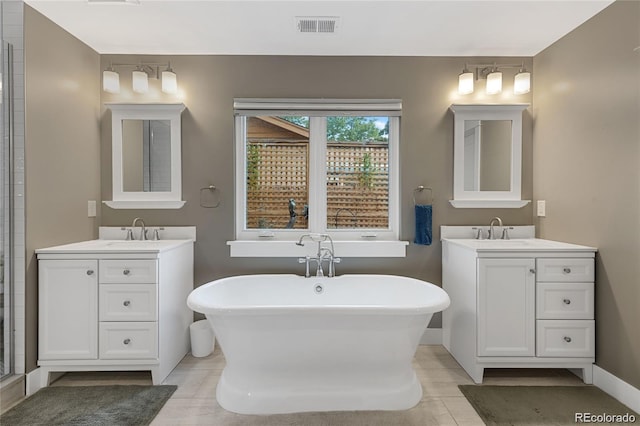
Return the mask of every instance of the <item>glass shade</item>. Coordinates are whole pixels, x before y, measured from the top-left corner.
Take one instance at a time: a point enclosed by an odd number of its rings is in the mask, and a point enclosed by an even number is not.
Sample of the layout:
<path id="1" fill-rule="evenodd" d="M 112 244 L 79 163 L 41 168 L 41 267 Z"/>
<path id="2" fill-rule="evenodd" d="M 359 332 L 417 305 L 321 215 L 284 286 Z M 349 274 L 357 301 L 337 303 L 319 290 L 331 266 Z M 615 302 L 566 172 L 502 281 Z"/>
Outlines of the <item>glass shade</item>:
<path id="1" fill-rule="evenodd" d="M 148 78 L 147 74 L 143 71 L 135 70 L 132 74 L 132 81 L 133 91 L 137 93 L 146 93 L 148 90 Z"/>
<path id="2" fill-rule="evenodd" d="M 162 92 L 169 94 L 177 94 L 177 77 L 175 73 L 170 70 L 162 71 Z"/>
<path id="3" fill-rule="evenodd" d="M 502 92 L 502 73 L 498 71 L 495 71 L 487 75 L 486 92 L 488 94 L 496 94 Z"/>
<path id="4" fill-rule="evenodd" d="M 472 93 L 474 89 L 474 73 L 466 71 L 466 72 L 462 71 L 464 72 L 459 75 L 459 80 L 458 93 L 463 95 Z"/>
<path id="5" fill-rule="evenodd" d="M 525 94 L 530 92 L 530 82 L 531 74 L 526 71 L 522 71 L 515 75 L 514 82 L 514 94 Z"/>
<path id="6" fill-rule="evenodd" d="M 103 91 L 111 93 L 120 93 L 120 88 L 119 75 L 116 71 L 104 70 L 103 73 Z"/>

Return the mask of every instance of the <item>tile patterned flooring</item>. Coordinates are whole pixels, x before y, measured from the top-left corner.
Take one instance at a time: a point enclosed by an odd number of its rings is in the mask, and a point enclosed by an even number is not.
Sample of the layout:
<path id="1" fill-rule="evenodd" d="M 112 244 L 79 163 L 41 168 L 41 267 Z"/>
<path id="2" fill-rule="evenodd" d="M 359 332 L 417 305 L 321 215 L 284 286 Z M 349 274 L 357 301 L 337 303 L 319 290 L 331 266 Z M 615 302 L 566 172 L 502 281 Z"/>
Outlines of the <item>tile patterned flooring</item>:
<path id="1" fill-rule="evenodd" d="M 405 411 L 303 413 L 263 416 L 240 415 L 226 411 L 217 404 L 215 397 L 215 387 L 226 361 L 217 346 L 213 355 L 202 358 L 187 355 L 163 383 L 177 385 L 178 388 L 153 421 L 152 426 L 201 425 L 231 426 L 392 426 L 463 425 L 467 426 L 484 424 L 458 388 L 458 384 L 473 384 L 472 380 L 444 348 L 438 345 L 419 346 L 413 365 L 423 386 L 423 398 L 416 407 Z M 486 370 L 484 384 L 505 385 L 583 385 L 581 380 L 566 370 Z M 119 373 L 68 373 L 51 385 L 58 386 L 112 384 L 151 384 L 150 374 L 123 372 Z"/>

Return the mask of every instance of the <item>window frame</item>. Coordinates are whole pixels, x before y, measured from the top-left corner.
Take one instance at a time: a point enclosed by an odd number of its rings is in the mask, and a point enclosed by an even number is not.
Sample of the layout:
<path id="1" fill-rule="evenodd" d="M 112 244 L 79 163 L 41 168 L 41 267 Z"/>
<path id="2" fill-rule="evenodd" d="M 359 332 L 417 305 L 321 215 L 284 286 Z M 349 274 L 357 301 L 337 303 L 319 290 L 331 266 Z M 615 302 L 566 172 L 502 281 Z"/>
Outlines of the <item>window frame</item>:
<path id="1" fill-rule="evenodd" d="M 278 242 L 297 241 L 302 235 L 312 233 L 328 233 L 335 242 L 357 241 L 362 242 L 388 242 L 399 241 L 400 230 L 399 183 L 400 120 L 402 103 L 398 100 L 349 100 L 319 99 L 234 99 L 235 147 L 235 242 Z M 246 170 L 247 146 L 246 141 L 247 117 L 256 116 L 308 116 L 310 132 L 308 180 L 309 214 L 308 229 L 246 229 L 247 199 Z M 327 227 L 327 208 L 326 161 L 313 161 L 319 158 L 327 159 L 326 117 L 345 116 L 389 116 L 388 165 L 389 205 L 388 229 L 368 228 L 335 229 Z M 233 252 L 233 242 L 229 242 Z"/>

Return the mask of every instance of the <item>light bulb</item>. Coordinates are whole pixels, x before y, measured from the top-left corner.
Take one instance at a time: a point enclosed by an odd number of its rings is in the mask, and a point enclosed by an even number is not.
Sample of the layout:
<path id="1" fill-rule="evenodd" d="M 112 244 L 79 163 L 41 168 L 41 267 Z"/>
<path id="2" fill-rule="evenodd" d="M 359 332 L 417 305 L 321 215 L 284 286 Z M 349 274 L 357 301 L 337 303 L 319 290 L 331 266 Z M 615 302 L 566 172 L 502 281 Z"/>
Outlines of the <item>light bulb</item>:
<path id="1" fill-rule="evenodd" d="M 177 77 L 175 73 L 169 68 L 162 72 L 162 90 L 164 93 L 176 95 L 178 88 L 177 85 Z"/>
<path id="2" fill-rule="evenodd" d="M 111 69 L 103 71 L 103 89 L 105 92 L 112 93 L 116 94 L 120 92 L 119 74 Z"/>
<path id="3" fill-rule="evenodd" d="M 525 94 L 530 92 L 531 76 L 530 72 L 526 71 L 523 69 L 514 77 L 514 94 Z"/>
<path id="4" fill-rule="evenodd" d="M 472 93 L 474 90 L 474 73 L 470 72 L 465 68 L 459 76 L 459 80 L 458 93 L 462 95 Z"/>
<path id="5" fill-rule="evenodd" d="M 132 72 L 132 81 L 133 91 L 137 93 L 147 93 L 148 89 L 148 77 L 146 73 L 139 69 Z"/>
<path id="6" fill-rule="evenodd" d="M 499 94 L 502 90 L 502 72 L 495 70 L 487 75 L 486 92 L 488 94 Z"/>

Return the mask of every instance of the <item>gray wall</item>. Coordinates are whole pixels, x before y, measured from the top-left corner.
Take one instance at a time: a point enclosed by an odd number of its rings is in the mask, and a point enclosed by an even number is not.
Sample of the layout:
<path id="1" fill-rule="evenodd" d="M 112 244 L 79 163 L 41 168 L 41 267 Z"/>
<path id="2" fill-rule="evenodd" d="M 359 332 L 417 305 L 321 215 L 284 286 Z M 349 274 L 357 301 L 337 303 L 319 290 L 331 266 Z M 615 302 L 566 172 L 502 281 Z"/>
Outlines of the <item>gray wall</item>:
<path id="1" fill-rule="evenodd" d="M 33 251 L 38 248 L 96 238 L 98 218 L 87 218 L 87 200 L 101 200 L 100 195 L 100 59 L 97 53 L 26 5 L 24 11 L 25 22 L 26 116 L 25 129 L 26 181 L 26 358 L 27 372 L 35 368 L 37 359 L 37 262 Z"/>
<path id="2" fill-rule="evenodd" d="M 547 200 L 547 216 L 537 221 L 539 235 L 544 238 L 580 243 L 598 247 L 596 270 L 596 362 L 601 367 L 636 387 L 640 387 L 640 250 L 640 54 L 632 50 L 640 45 L 640 2 L 618 1 L 534 58 L 534 192 L 535 198 Z"/>
<path id="3" fill-rule="evenodd" d="M 441 250 L 438 227 L 443 224 L 488 224 L 492 216 L 500 215 L 507 224 L 531 224 L 533 210 L 529 207 L 514 210 L 470 209 L 454 209 L 448 202 L 452 197 L 453 179 L 453 117 L 448 108 L 451 103 L 477 102 L 475 95 L 460 98 L 456 93 L 458 75 L 466 62 L 524 62 L 531 67 L 531 58 L 347 57 L 222 56 L 173 56 L 169 57 L 104 55 L 101 61 L 105 68 L 110 62 L 171 61 L 187 109 L 182 114 L 183 191 L 186 204 L 181 210 L 114 210 L 103 206 L 102 225 L 129 225 L 136 216 L 142 216 L 148 225 L 196 225 L 198 230 L 195 251 L 195 285 L 233 274 L 287 272 L 302 273 L 301 267 L 294 258 L 272 259 L 230 258 L 226 242 L 234 238 L 233 97 L 318 98 L 400 98 L 404 102 L 401 123 L 401 239 L 412 241 L 414 234 L 412 192 L 419 184 L 432 187 L 435 195 L 434 216 L 434 244 L 427 247 L 410 244 L 406 258 L 374 259 L 348 258 L 339 265 L 338 273 L 365 272 L 399 274 L 420 278 L 441 285 Z M 122 94 L 116 95 L 102 93 L 102 102 L 178 101 L 158 92 L 159 81 L 150 81 L 150 93 L 145 96 L 130 92 L 130 72 L 122 72 L 121 77 Z M 110 112 L 103 107 L 102 134 L 102 198 L 111 200 Z M 523 197 L 529 199 L 532 195 L 532 172 L 531 115 L 524 111 Z M 215 184 L 221 190 L 222 202 L 218 209 L 206 209 L 199 206 L 199 188 Z M 531 95 L 512 96 L 512 77 L 505 76 L 505 95 L 487 98 L 483 102 L 531 103 Z"/>
<path id="4" fill-rule="evenodd" d="M 478 99 L 475 95 L 456 97 L 456 77 L 465 62 L 512 62 L 520 59 L 478 58 L 176 56 L 170 57 L 100 56 L 31 9 L 25 6 L 27 182 L 27 371 L 34 368 L 37 355 L 37 280 L 33 248 L 93 238 L 98 221 L 103 225 L 128 225 L 135 216 L 142 216 L 151 225 L 195 225 L 199 228 L 195 260 L 196 286 L 219 277 L 243 273 L 301 271 L 293 259 L 230 259 L 226 241 L 233 238 L 233 97 L 403 98 L 404 105 L 401 132 L 402 239 L 413 239 L 412 189 L 421 184 L 434 187 L 434 244 L 429 247 L 410 245 L 406 259 L 346 259 L 340 266 L 340 272 L 383 272 L 413 276 L 441 284 L 439 225 L 486 223 L 497 214 L 509 224 L 537 224 L 542 237 L 598 246 L 597 275 L 597 364 L 636 386 L 640 386 L 639 288 L 640 223 L 639 110 L 638 54 L 631 51 L 639 44 L 640 3 L 618 2 L 534 58 L 535 139 L 533 144 L 531 108 L 524 115 L 523 166 L 523 198 L 547 199 L 547 218 L 534 221 L 531 206 L 516 210 L 453 209 L 448 202 L 452 195 L 453 129 L 449 103 L 532 102 L 531 95 Z M 101 102 L 173 102 L 177 99 L 159 93 L 153 80 L 150 95 L 135 95 L 127 91 L 128 77 L 122 72 L 120 96 L 100 92 L 100 73 L 110 62 L 137 62 L 140 58 L 153 61 L 170 59 L 178 75 L 183 100 L 188 109 L 183 113 L 183 193 L 187 204 L 180 211 L 112 210 L 103 206 L 101 219 L 86 218 L 86 200 L 111 200 L 110 116 Z M 220 208 L 212 210 L 198 207 L 199 187 L 216 184 L 224 197 Z M 505 93 L 511 90 L 509 79 L 505 77 Z"/>

